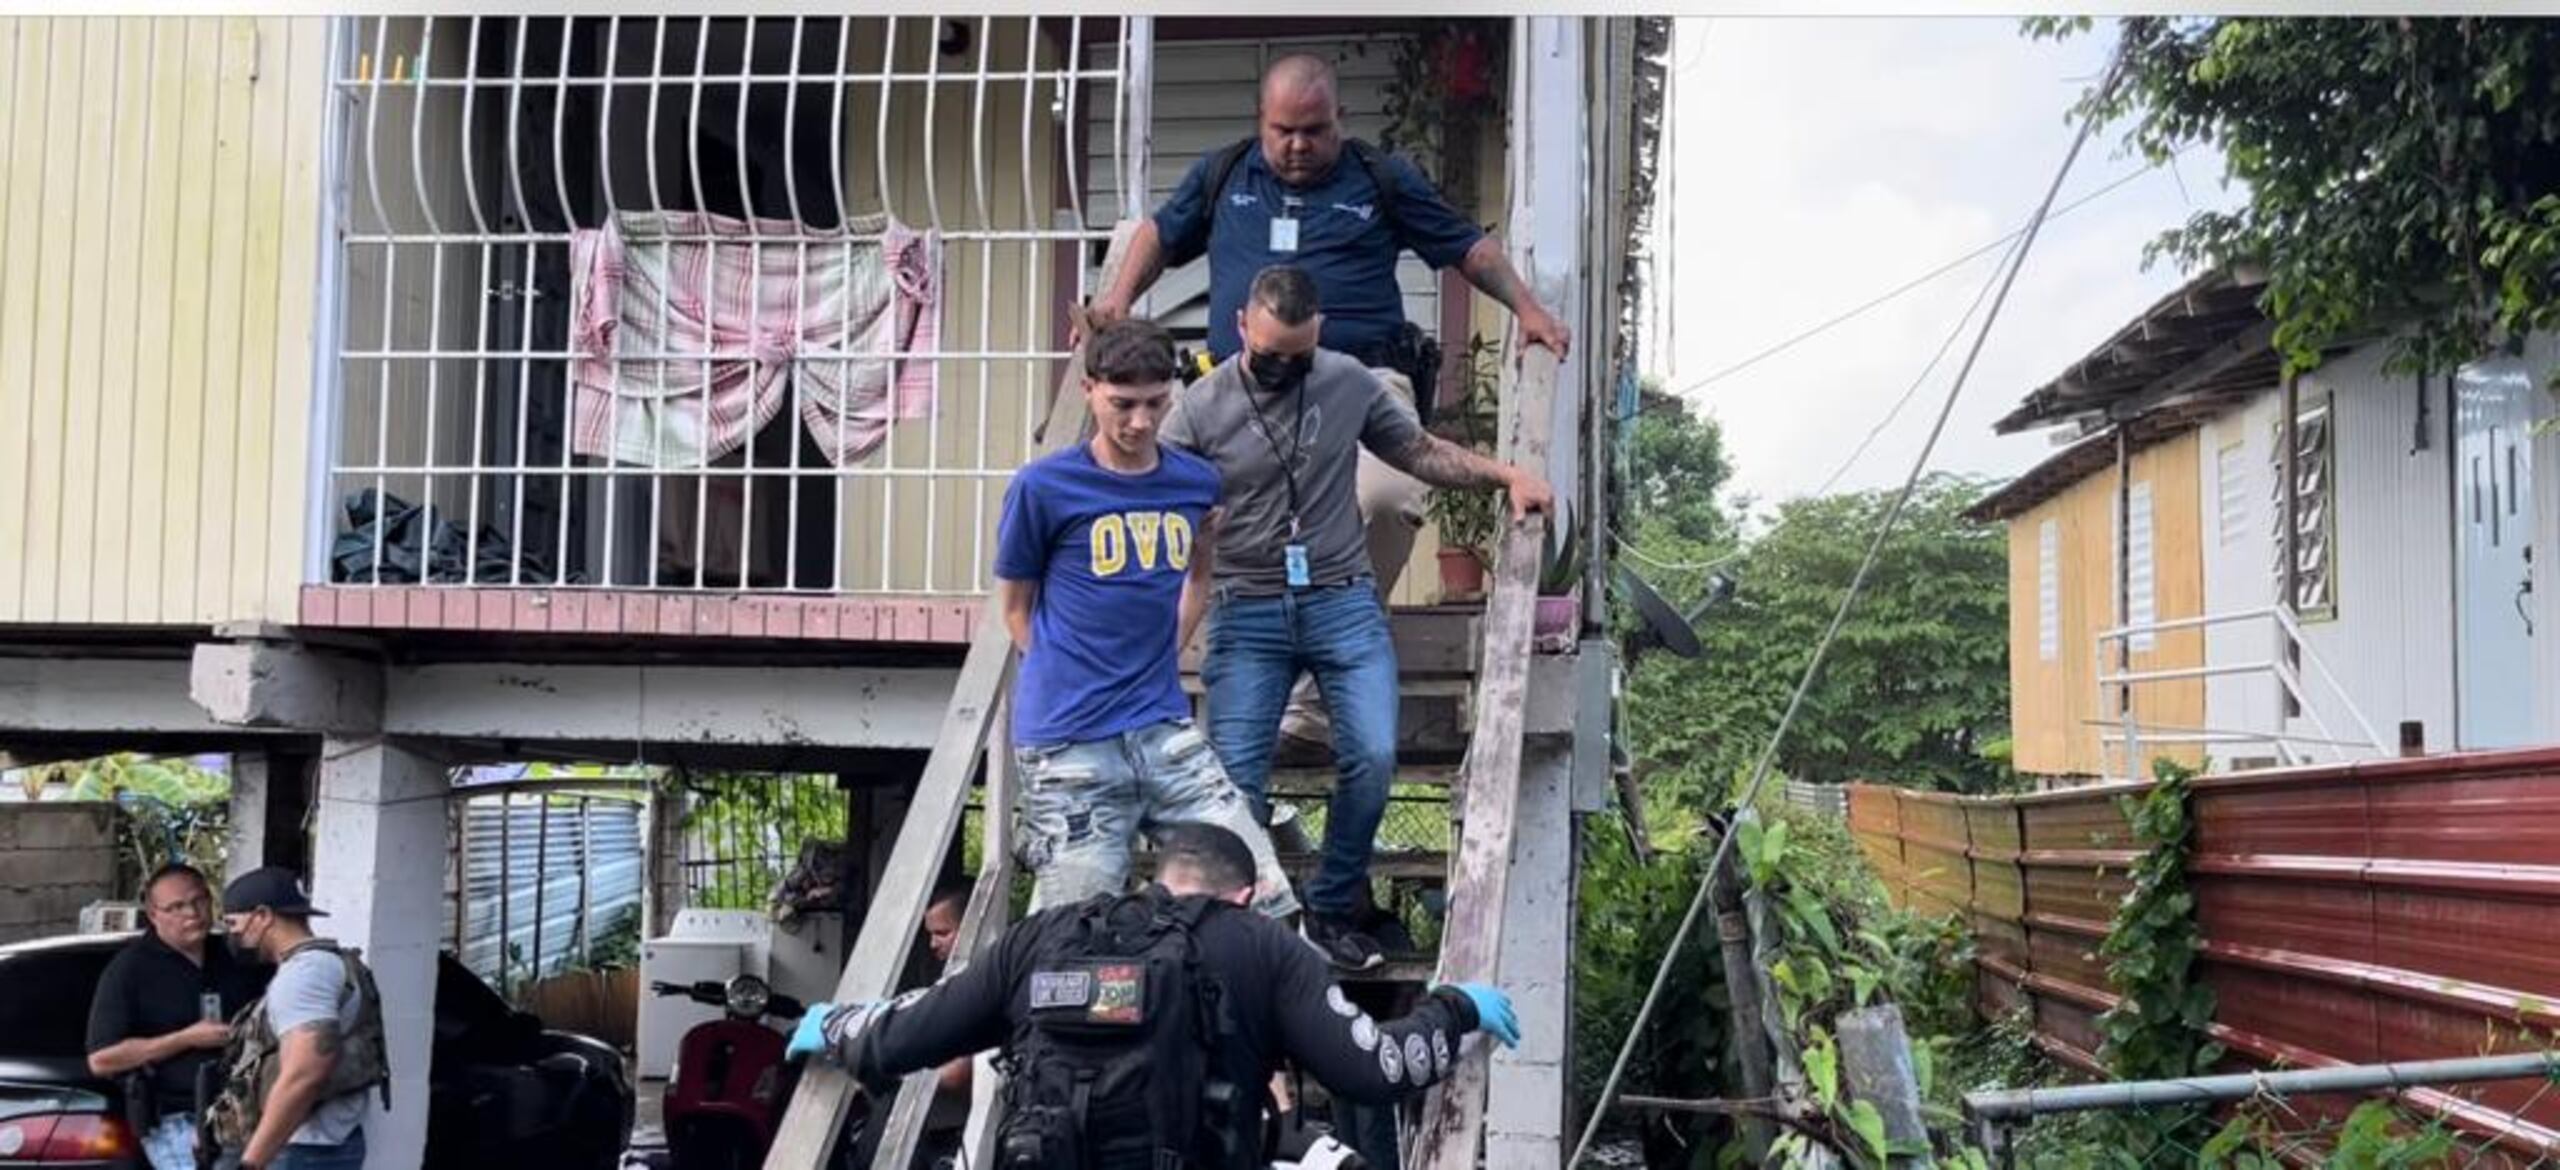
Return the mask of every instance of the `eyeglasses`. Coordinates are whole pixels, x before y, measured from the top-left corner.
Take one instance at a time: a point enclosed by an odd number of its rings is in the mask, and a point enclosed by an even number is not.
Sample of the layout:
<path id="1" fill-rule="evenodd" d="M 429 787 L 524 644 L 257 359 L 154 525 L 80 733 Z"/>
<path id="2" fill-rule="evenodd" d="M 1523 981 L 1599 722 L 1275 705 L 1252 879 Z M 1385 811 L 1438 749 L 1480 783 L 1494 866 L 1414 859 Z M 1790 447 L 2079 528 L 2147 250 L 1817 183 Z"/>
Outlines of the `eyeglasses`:
<path id="1" fill-rule="evenodd" d="M 187 900 L 151 906 L 153 913 L 175 917 L 179 916 L 192 917 L 206 917 L 210 915 L 211 902 L 208 896 L 198 896 Z"/>

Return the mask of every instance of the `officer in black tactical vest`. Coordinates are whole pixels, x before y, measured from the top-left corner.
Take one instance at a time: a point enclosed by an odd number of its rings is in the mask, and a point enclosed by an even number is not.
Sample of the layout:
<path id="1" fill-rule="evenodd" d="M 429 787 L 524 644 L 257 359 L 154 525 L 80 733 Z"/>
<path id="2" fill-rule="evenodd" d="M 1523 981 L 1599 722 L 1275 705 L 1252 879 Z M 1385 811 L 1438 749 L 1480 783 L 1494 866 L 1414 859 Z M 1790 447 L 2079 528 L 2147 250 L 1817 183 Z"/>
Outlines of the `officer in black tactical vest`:
<path id="1" fill-rule="evenodd" d="M 370 1090 L 389 1106 L 389 1079 L 380 1001 L 372 973 L 354 952 L 312 935 L 310 919 L 321 916 L 291 870 L 271 866 L 247 873 L 226 886 L 222 901 L 228 942 L 235 952 L 250 953 L 277 966 L 266 995 L 235 1019 L 222 1064 L 223 1083 L 205 1117 L 200 1164 L 233 1155 L 244 1170 L 361 1170 L 366 1155 L 362 1126 Z"/>
<path id="2" fill-rule="evenodd" d="M 1285 926 L 1247 910 L 1255 880 L 1253 854 L 1232 832 L 1211 825 L 1171 824 L 1156 831 L 1159 884 L 1135 895 L 1109 895 L 1040 912 L 1005 933 L 991 952 L 932 987 L 885 1002 L 812 1006 L 789 1043 L 792 1056 L 814 1054 L 849 1070 L 870 1093 L 891 1092 L 903 1075 L 970 1053 L 1000 1047 L 1005 1110 L 994 1159 L 1000 1170 L 1240 1170 L 1266 1165 L 1266 1086 L 1285 1059 L 1314 1077 L 1337 1097 L 1383 1105 L 1428 1087 L 1449 1074 L 1465 1034 L 1481 1031 L 1510 1046 L 1520 1037 L 1508 996 L 1496 988 L 1470 984 L 1438 987 L 1406 1018 L 1380 1024 L 1348 1002 L 1322 957 Z"/>

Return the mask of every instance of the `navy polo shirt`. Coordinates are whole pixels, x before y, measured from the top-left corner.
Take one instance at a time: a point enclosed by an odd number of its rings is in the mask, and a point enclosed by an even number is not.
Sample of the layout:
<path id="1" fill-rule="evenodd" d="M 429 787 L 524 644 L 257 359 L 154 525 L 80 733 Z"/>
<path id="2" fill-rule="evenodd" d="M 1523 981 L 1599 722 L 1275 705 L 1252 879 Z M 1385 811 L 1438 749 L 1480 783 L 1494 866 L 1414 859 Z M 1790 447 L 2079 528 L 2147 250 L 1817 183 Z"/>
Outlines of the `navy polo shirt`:
<path id="1" fill-rule="evenodd" d="M 1399 186 L 1393 226 L 1381 216 L 1372 173 L 1345 149 L 1330 173 L 1308 188 L 1290 188 L 1268 167 L 1257 142 L 1239 159 L 1214 207 L 1209 206 L 1208 171 L 1218 151 L 1197 161 L 1154 217 L 1169 268 L 1208 254 L 1210 266 L 1209 349 L 1221 361 L 1241 349 L 1236 321 L 1256 272 L 1270 264 L 1293 263 L 1307 270 L 1317 285 L 1325 322 L 1320 341 L 1324 348 L 1359 355 L 1392 338 L 1404 321 L 1402 293 L 1394 274 L 1399 252 L 1409 249 L 1436 269 L 1456 265 L 1484 234 L 1456 213 L 1414 163 L 1398 155 L 1384 156 L 1385 171 Z M 1292 253 L 1271 250 L 1271 222 L 1289 209 L 1298 221 L 1298 249 Z"/>

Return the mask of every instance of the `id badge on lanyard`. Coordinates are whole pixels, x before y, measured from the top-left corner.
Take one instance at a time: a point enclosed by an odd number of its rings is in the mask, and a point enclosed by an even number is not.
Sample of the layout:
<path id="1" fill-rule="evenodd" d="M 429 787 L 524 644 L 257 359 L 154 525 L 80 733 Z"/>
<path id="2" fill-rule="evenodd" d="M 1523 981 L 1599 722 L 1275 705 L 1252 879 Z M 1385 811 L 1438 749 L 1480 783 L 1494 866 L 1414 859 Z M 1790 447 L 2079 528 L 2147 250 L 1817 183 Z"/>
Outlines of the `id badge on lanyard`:
<path id="1" fill-rule="evenodd" d="M 1282 213 L 1269 222 L 1269 251 L 1293 253 L 1299 250 L 1300 222 L 1297 216 L 1298 199 L 1288 196 L 1284 201 Z"/>
<path id="2" fill-rule="evenodd" d="M 1286 585 L 1291 588 L 1305 588 L 1311 586 L 1311 573 L 1307 546 L 1298 539 L 1299 533 L 1297 520 L 1293 517 L 1290 526 L 1290 542 L 1284 546 L 1284 569 Z"/>

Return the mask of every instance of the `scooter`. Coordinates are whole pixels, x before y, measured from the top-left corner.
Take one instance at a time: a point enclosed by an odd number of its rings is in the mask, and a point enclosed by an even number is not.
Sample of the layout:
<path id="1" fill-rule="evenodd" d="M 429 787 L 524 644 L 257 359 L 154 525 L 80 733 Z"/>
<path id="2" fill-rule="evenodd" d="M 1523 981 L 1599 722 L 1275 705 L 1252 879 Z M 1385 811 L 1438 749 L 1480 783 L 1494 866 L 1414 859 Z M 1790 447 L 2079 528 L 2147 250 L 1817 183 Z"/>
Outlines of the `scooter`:
<path id="1" fill-rule="evenodd" d="M 724 982 L 707 980 L 687 984 L 652 982 L 653 995 L 680 996 L 723 1009 L 723 1017 L 694 1025 L 680 1040 L 675 1068 L 664 1095 L 663 1119 L 673 1170 L 750 1170 L 761 1165 L 797 1081 L 798 1067 L 785 1060 L 786 1035 L 766 1023 L 769 1017 L 788 1030 L 807 1010 L 798 999 L 772 991 L 764 979 L 742 974 Z"/>

